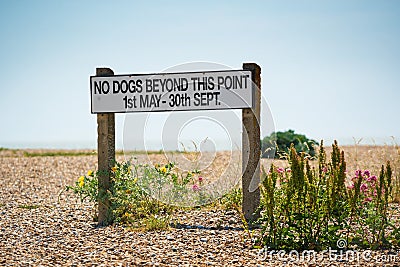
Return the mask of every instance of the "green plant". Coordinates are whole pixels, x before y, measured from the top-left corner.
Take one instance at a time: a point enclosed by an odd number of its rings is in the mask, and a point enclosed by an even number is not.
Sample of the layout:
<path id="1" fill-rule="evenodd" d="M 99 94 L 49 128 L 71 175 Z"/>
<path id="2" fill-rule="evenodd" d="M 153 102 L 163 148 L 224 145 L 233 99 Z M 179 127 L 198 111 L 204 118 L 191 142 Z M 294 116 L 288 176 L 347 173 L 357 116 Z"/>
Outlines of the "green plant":
<path id="1" fill-rule="evenodd" d="M 350 185 L 346 176 L 347 172 L 344 154 L 339 148 L 336 141 L 333 145 L 330 161 L 328 163 L 322 141 L 321 143 L 316 167 L 312 166 L 304 153 L 298 153 L 292 144 L 288 158 L 289 168 L 285 169 L 272 166 L 268 172 L 263 169 L 263 182 L 261 188 L 261 217 L 259 221 L 262 225 L 262 229 L 260 241 L 263 245 L 276 249 L 282 249 L 286 250 L 295 249 L 301 250 L 308 249 L 321 250 L 330 247 L 336 247 L 337 240 L 345 238 L 352 245 L 373 248 L 395 246 L 399 244 L 398 238 L 399 234 L 390 218 L 388 202 L 392 191 L 391 180 L 391 170 L 389 162 L 382 170 L 379 181 L 373 181 L 376 177 L 370 175 L 369 171 L 357 171 L 356 176 Z M 371 182 L 366 186 L 365 181 Z"/>
<path id="2" fill-rule="evenodd" d="M 242 203 L 242 192 L 241 188 L 235 188 L 230 191 L 222 196 L 219 201 L 222 206 L 225 210 L 229 210 L 236 209 L 236 207 L 241 207 Z"/>
<path id="3" fill-rule="evenodd" d="M 262 157 L 267 157 L 269 148 L 276 148 L 276 152 L 275 157 L 280 158 L 290 153 L 289 152 L 292 143 L 297 152 L 304 152 L 309 155 L 313 157 L 316 155 L 315 146 L 319 144 L 314 140 L 308 138 L 304 135 L 295 133 L 294 130 L 289 130 L 284 132 L 275 132 L 261 140 L 261 145 Z"/>
<path id="4" fill-rule="evenodd" d="M 381 247 L 390 247 L 393 245 L 399 245 L 398 230 L 390 219 L 391 211 L 389 203 L 393 188 L 392 181 L 392 170 L 389 162 L 387 162 L 386 167 L 382 165 L 379 178 L 368 171 L 357 170 L 348 187 L 351 200 L 350 204 L 351 208 L 351 212 L 350 223 L 352 227 L 348 233 L 348 239 L 359 246 L 364 247 L 376 248 Z"/>
<path id="5" fill-rule="evenodd" d="M 98 173 L 89 170 L 86 175 L 79 177 L 74 186 L 67 186 L 66 189 L 71 190 L 78 195 L 81 201 L 89 201 L 95 208 L 99 200 L 105 197 L 109 199 L 111 204 L 111 222 L 118 223 L 128 224 L 132 227 L 142 229 L 153 230 L 167 227 L 170 213 L 174 210 L 173 206 L 163 203 L 170 203 L 163 200 L 172 201 L 181 196 L 189 190 L 196 193 L 194 195 L 201 199 L 201 188 L 196 182 L 201 183 L 202 178 L 197 175 L 201 172 L 197 170 L 182 173 L 178 173 L 173 162 L 161 166 L 157 164 L 153 167 L 146 164 L 137 164 L 133 165 L 129 162 L 124 162 L 120 163 L 116 162 L 114 167 L 111 170 L 112 173 L 111 188 L 104 196 L 100 196 L 98 189 Z"/>

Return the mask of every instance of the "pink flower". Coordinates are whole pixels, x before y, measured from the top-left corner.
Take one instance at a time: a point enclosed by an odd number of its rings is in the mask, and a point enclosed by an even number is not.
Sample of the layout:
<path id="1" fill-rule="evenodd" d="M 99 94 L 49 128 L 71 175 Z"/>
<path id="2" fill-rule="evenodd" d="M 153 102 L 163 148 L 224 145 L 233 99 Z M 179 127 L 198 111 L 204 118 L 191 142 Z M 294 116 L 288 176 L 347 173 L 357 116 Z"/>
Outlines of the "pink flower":
<path id="1" fill-rule="evenodd" d="M 292 171 L 290 170 L 292 169 L 288 168 L 287 167 L 286 172 L 290 173 Z"/>
<path id="2" fill-rule="evenodd" d="M 349 189 L 353 189 L 354 188 L 354 184 L 352 183 L 346 187 Z"/>
<path id="3" fill-rule="evenodd" d="M 369 170 L 365 170 L 363 174 L 364 176 L 365 174 L 368 178 L 370 175 L 370 171 Z"/>
<path id="4" fill-rule="evenodd" d="M 377 190 L 375 189 L 373 193 L 373 196 L 377 196 Z"/>
<path id="5" fill-rule="evenodd" d="M 358 177 L 362 174 L 362 171 L 360 170 L 356 170 L 355 172 L 355 176 Z"/>
<path id="6" fill-rule="evenodd" d="M 198 177 L 199 182 L 202 182 L 203 181 L 203 177 L 201 176 Z"/>
<path id="7" fill-rule="evenodd" d="M 364 192 L 368 189 L 368 185 L 367 184 L 363 184 L 360 186 L 360 190 L 363 192 Z"/>
<path id="8" fill-rule="evenodd" d="M 370 197 L 366 197 L 368 198 L 365 198 L 364 202 L 371 202 L 372 200 L 372 198 Z"/>
<path id="9" fill-rule="evenodd" d="M 327 167 L 323 167 L 322 172 L 327 173 L 328 171 Z"/>
<path id="10" fill-rule="evenodd" d="M 200 189 L 200 187 L 196 184 L 195 183 L 192 187 L 193 191 L 199 191 Z"/>
<path id="11" fill-rule="evenodd" d="M 376 182 L 377 181 L 377 177 L 374 175 L 369 177 L 368 177 L 367 181 L 370 182 Z"/>
<path id="12" fill-rule="evenodd" d="M 277 169 L 277 172 L 281 174 L 282 173 L 284 172 L 284 169 L 280 167 L 280 168 Z"/>

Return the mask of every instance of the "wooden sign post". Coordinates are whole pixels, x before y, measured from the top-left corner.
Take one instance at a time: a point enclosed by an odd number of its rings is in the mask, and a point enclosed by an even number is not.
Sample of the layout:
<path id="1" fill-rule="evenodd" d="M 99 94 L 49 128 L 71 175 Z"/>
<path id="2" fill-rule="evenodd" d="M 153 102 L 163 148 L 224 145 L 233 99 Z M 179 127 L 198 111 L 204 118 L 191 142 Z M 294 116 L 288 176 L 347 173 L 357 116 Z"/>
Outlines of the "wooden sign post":
<path id="1" fill-rule="evenodd" d="M 97 113 L 98 135 L 98 190 L 99 194 L 98 207 L 98 222 L 99 226 L 105 226 L 112 222 L 111 205 L 110 201 L 106 195 L 110 188 L 111 176 L 112 174 L 111 169 L 115 163 L 115 113 Z M 114 75 L 114 72 L 108 68 L 96 68 L 96 76 L 104 76 L 108 77 Z"/>
<path id="2" fill-rule="evenodd" d="M 242 191 L 243 195 L 242 204 L 242 211 L 247 221 L 255 221 L 259 216 L 256 211 L 260 203 L 260 191 L 259 187 L 260 179 L 260 159 L 261 155 L 260 132 L 260 112 L 261 90 L 261 69 L 256 63 L 243 63 L 243 70 L 250 70 L 252 74 L 251 76 L 253 89 L 253 107 L 242 109 L 242 171 L 243 174 L 242 179 Z"/>
<path id="3" fill-rule="evenodd" d="M 249 221 L 253 221 L 259 216 L 255 214 L 260 202 L 260 192 L 258 187 L 260 180 L 260 111 L 261 87 L 260 78 L 261 69 L 256 63 L 243 63 L 243 70 L 233 70 L 175 73 L 115 75 L 110 68 L 96 68 L 96 76 L 90 76 L 91 104 L 91 113 L 97 114 L 98 132 L 98 190 L 99 194 L 98 209 L 98 225 L 107 225 L 112 222 L 111 203 L 107 193 L 110 189 L 112 174 L 111 168 L 115 165 L 115 113 L 165 111 L 180 111 L 238 109 L 242 109 L 243 132 L 242 137 L 242 167 L 243 211 L 245 218 Z"/>

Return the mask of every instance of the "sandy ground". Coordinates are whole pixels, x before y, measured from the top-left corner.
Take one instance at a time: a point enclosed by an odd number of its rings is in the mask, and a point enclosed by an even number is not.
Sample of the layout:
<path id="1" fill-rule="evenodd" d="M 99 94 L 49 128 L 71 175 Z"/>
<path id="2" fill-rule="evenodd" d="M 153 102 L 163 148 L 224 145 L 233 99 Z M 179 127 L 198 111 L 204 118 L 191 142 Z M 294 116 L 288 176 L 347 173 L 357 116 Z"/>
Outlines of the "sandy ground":
<path id="1" fill-rule="evenodd" d="M 305 260 L 292 262 L 286 260 L 278 259 L 256 249 L 251 249 L 237 214 L 231 211 L 207 209 L 177 212 L 174 216 L 179 223 L 178 227 L 174 227 L 167 231 L 142 233 L 130 231 L 120 226 L 98 228 L 92 219 L 93 212 L 90 205 L 80 203 L 76 197 L 68 192 L 62 192 L 66 185 L 72 185 L 80 175 L 84 174 L 90 169 L 96 169 L 97 155 L 85 156 L 67 156 L 25 157 L 23 151 L 1 150 L 0 155 L 0 266 L 185 266 L 350 266 L 399 266 L 400 253 L 396 251 L 373 252 L 371 258 L 360 258 L 352 262 L 329 258 L 328 255 L 323 255 L 315 262 Z M 218 154 L 215 161 L 208 162 L 206 166 L 200 166 L 208 176 L 220 176 L 228 170 L 228 174 L 234 176 L 236 166 L 228 168 L 231 156 L 224 154 Z M 354 161 L 354 155 L 350 164 L 365 164 L 365 157 L 370 158 L 373 165 L 376 159 L 369 157 L 378 153 L 389 154 L 370 148 L 363 148 L 357 152 L 358 161 Z M 151 160 L 161 162 L 166 159 L 162 155 L 151 154 Z M 189 155 L 187 160 L 189 165 L 194 164 L 193 157 L 197 155 Z M 147 158 L 143 156 L 136 155 L 139 161 Z M 46 151 L 29 151 L 42 153 Z M 123 160 L 121 155 L 116 159 Z M 382 263 L 383 257 L 388 260 Z M 206 157 L 201 160 L 207 162 Z"/>

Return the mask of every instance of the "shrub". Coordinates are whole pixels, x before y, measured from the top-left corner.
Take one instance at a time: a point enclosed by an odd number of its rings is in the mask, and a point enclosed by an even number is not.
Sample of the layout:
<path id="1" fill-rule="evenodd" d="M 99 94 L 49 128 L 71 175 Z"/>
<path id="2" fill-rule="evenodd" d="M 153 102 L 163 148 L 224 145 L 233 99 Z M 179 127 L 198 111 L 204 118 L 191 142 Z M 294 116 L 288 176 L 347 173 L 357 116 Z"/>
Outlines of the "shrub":
<path id="1" fill-rule="evenodd" d="M 98 172 L 89 171 L 86 175 L 79 177 L 74 186 L 67 186 L 66 190 L 71 190 L 79 196 L 82 202 L 88 200 L 96 209 L 98 201 L 101 197 L 106 197 L 110 200 L 111 206 L 111 214 L 109 223 L 118 223 L 127 224 L 135 228 L 143 228 L 146 230 L 151 230 L 162 229 L 169 226 L 169 217 L 174 207 L 161 202 L 159 200 L 167 200 L 160 194 L 165 194 L 165 189 L 168 189 L 168 200 L 174 201 L 190 190 L 196 198 L 192 201 L 197 201 L 201 204 L 202 198 L 201 186 L 202 178 L 198 177 L 199 171 L 195 170 L 180 174 L 178 174 L 174 168 L 174 163 L 170 163 L 161 166 L 157 164 L 153 166 L 142 164 L 133 165 L 129 162 L 116 162 L 112 170 L 111 188 L 106 194 L 106 196 L 100 196 L 98 192 Z"/>
<path id="2" fill-rule="evenodd" d="M 274 147 L 276 148 L 276 152 L 275 157 L 280 158 L 285 155 L 289 154 L 289 150 L 292 143 L 297 152 L 304 152 L 310 156 L 314 157 L 316 153 L 315 149 L 315 145 L 319 145 L 316 141 L 308 138 L 304 135 L 295 133 L 294 130 L 290 130 L 283 132 L 275 132 L 261 140 L 262 157 L 267 157 L 268 153 L 267 149 Z"/>
<path id="3" fill-rule="evenodd" d="M 263 180 L 261 190 L 262 196 L 260 208 L 262 216 L 259 221 L 262 227 L 261 243 L 265 246 L 275 249 L 289 250 L 293 249 L 302 250 L 308 249 L 319 250 L 337 247 L 338 240 L 343 239 L 349 244 L 359 247 L 377 248 L 399 246 L 399 231 L 390 219 L 389 196 L 392 190 L 391 179 L 391 168 L 389 163 L 383 166 L 379 178 L 366 171 L 357 170 L 355 176 L 349 182 L 346 176 L 346 164 L 343 151 L 341 151 L 335 141 L 330 161 L 326 162 L 326 157 L 322 141 L 317 162 L 313 168 L 303 152 L 298 154 L 294 146 L 291 146 L 288 161 L 290 167 L 286 169 L 273 167 L 267 172 L 263 169 Z"/>

